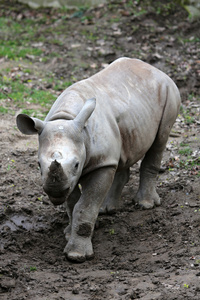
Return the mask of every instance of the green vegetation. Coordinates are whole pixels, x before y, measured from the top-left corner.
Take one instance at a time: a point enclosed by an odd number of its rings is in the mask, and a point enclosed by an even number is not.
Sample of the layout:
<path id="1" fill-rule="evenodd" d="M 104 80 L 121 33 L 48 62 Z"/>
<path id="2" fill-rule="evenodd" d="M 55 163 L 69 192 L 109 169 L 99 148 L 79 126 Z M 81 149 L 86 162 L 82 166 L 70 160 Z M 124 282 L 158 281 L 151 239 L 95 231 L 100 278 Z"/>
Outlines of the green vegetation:
<path id="1" fill-rule="evenodd" d="M 190 39 L 186 38 L 183 38 L 179 37 L 179 40 L 183 43 L 196 43 L 200 42 L 200 38 L 196 37 L 191 37 Z"/>
<path id="2" fill-rule="evenodd" d="M 6 75 L 2 75 L 0 79 L 0 100 L 8 98 L 9 99 L 15 104 L 23 108 L 27 102 L 32 103 L 39 104 L 42 106 L 49 108 L 52 104 L 56 97 L 52 95 L 49 91 L 41 90 L 40 91 L 39 86 L 34 88 L 31 84 L 30 86 L 31 81 L 26 83 L 22 82 L 19 76 L 13 78 L 7 74 Z M 6 108 L 1 108 L 1 112 L 7 113 L 8 109 Z M 5 87 L 5 92 L 4 90 Z"/>
<path id="3" fill-rule="evenodd" d="M 82 30 L 82 35 L 83 35 L 88 39 L 92 41 L 96 41 L 98 38 L 98 36 L 91 31 L 87 30 Z"/>
<path id="4" fill-rule="evenodd" d="M 182 156 L 179 162 L 177 164 L 176 162 L 176 167 L 182 169 L 188 170 L 191 175 L 193 175 L 200 176 L 200 157 L 195 158 L 189 155 L 188 152 L 192 153 L 191 152 L 191 149 L 187 150 L 184 150 L 180 149 L 179 152 L 180 155 Z"/>
<path id="5" fill-rule="evenodd" d="M 67 28 L 65 20 L 66 9 L 60 10 L 63 22 L 55 24 L 58 19 L 58 14 L 54 17 L 49 18 L 48 14 L 44 13 L 39 14 L 37 18 L 24 18 L 17 20 L 10 17 L 0 17 L 0 26 L 1 30 L 0 41 L 0 60 L 6 63 L 9 67 L 0 67 L 0 113 L 6 114 L 7 113 L 14 114 L 16 110 L 20 108 L 23 113 L 31 114 L 32 116 L 43 115 L 48 111 L 60 92 L 62 91 L 73 83 L 73 79 L 66 82 L 62 79 L 55 78 L 54 74 L 45 70 L 40 68 L 36 69 L 36 63 L 48 63 L 52 61 L 52 57 L 60 59 L 60 54 L 56 52 L 58 47 L 63 47 L 63 37 L 59 34 L 67 34 Z M 93 34 L 88 31 L 89 39 L 94 40 L 97 39 Z M 82 15 L 86 10 L 86 8 L 79 8 Z"/>
<path id="6" fill-rule="evenodd" d="M 7 112 L 8 114 L 9 109 L 4 107 L 5 106 L 0 106 L 0 113 L 6 114 Z"/>
<path id="7" fill-rule="evenodd" d="M 33 57 L 41 57 L 45 56 L 45 58 L 59 55 L 55 51 L 47 54 L 43 48 L 38 48 L 39 42 L 46 42 L 51 43 L 62 46 L 62 42 L 54 36 L 47 41 L 41 30 L 41 24 L 45 23 L 46 21 L 45 17 L 38 20 L 27 19 L 17 22 L 10 18 L 6 18 L 0 17 L 0 26 L 2 34 L 0 38 L 0 58 L 5 57 L 9 59 L 18 61 L 25 58 L 30 60 L 35 58 Z M 47 31 L 53 31 L 50 25 L 48 29 Z M 54 25 L 54 19 L 51 25 Z"/>
<path id="8" fill-rule="evenodd" d="M 19 43 L 12 41 L 3 41 L 1 42 L 0 51 L 0 57 L 5 57 L 9 59 L 17 60 L 20 58 L 29 58 L 27 57 L 31 55 L 34 56 L 38 56 L 42 54 L 42 50 L 34 48 L 32 48 L 25 46 L 21 46 L 17 44 Z"/>
<path id="9" fill-rule="evenodd" d="M 180 108 L 180 111 L 184 119 L 185 124 L 189 125 L 195 122 L 195 119 L 191 112 L 192 111 L 188 108 L 184 109 L 182 105 Z"/>
<path id="10" fill-rule="evenodd" d="M 115 233 L 115 230 L 113 228 L 109 230 L 109 234 L 112 235 L 116 234 Z"/>
<path id="11" fill-rule="evenodd" d="M 182 155 L 183 155 L 187 156 L 192 154 L 193 151 L 192 150 L 189 146 L 185 146 L 187 147 L 182 147 L 184 148 L 180 149 L 178 153 Z"/>
<path id="12" fill-rule="evenodd" d="M 6 114 L 7 113 L 13 114 L 12 107 L 17 107 L 22 109 L 21 112 L 27 114 L 34 116 L 46 114 L 50 108 L 57 97 L 56 91 L 60 92 L 71 85 L 72 81 L 63 82 L 65 81 L 56 78 L 52 73 L 47 73 L 45 78 L 41 78 L 41 70 L 40 74 L 29 68 L 25 67 L 23 68 L 19 63 L 18 67 L 13 69 L 9 68 L 2 69 L 0 73 L 0 113 Z M 36 108 L 27 108 L 32 105 Z M 48 85 L 51 89 L 44 87 Z M 39 81 L 36 77 L 40 77 Z"/>
<path id="13" fill-rule="evenodd" d="M 37 269 L 37 267 L 35 266 L 30 266 L 30 271 L 36 271 Z"/>

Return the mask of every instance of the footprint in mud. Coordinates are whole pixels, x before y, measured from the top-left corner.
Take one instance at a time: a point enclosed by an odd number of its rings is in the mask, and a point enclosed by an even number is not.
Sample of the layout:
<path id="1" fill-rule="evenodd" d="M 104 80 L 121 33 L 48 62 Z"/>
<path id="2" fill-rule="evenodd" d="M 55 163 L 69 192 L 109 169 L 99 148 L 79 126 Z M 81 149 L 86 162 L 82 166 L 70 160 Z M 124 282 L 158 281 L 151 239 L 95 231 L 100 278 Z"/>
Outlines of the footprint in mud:
<path id="1" fill-rule="evenodd" d="M 29 231 L 32 229 L 36 230 L 36 231 L 47 228 L 47 225 L 43 222 L 42 222 L 41 218 L 35 218 L 28 216 L 28 217 L 22 214 L 16 214 L 11 216 L 10 216 L 9 220 L 7 220 L 2 224 L 0 226 L 0 232 L 10 230 L 11 231 L 17 231 L 21 229 L 23 229 Z M 6 229 L 7 227 L 7 230 Z"/>
<path id="2" fill-rule="evenodd" d="M 9 216 L 9 219 L 7 219 L 1 224 L 0 225 L 0 233 L 2 238 L 0 244 L 0 249 L 4 249 L 5 242 L 12 232 L 16 232 L 24 230 L 26 231 L 30 231 L 32 230 L 37 231 L 41 231 L 47 229 L 48 225 L 44 222 L 42 220 L 40 217 L 32 217 L 21 214 L 17 213 L 19 214 L 14 214 Z"/>

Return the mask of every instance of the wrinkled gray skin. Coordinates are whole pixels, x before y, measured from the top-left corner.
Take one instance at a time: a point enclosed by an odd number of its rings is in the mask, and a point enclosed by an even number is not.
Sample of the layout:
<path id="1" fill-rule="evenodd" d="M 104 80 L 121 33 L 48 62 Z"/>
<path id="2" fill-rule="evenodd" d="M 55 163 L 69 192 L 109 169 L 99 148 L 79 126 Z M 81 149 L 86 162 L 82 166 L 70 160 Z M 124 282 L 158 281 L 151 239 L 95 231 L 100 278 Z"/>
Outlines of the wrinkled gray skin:
<path id="1" fill-rule="evenodd" d="M 172 126 L 177 116 L 180 104 L 180 96 L 177 87 L 169 77 L 157 69 L 139 60 L 126 58 L 121 58 L 115 61 L 102 71 L 87 79 L 79 82 L 66 89 L 57 99 L 44 121 L 21 114 L 17 118 L 17 125 L 23 134 L 39 134 L 39 163 L 41 170 L 43 185 L 45 191 L 54 205 L 59 205 L 65 203 L 69 217 L 70 223 L 65 230 L 65 234 L 68 241 L 64 251 L 68 259 L 80 262 L 93 257 L 93 249 L 91 241 L 95 223 L 99 212 L 113 213 L 118 207 L 122 190 L 129 178 L 129 168 L 139 160 L 143 158 L 140 170 L 140 182 L 138 191 L 135 197 L 135 202 L 145 209 L 149 209 L 160 204 L 160 199 L 156 191 L 156 179 L 160 166 L 162 155 Z"/>

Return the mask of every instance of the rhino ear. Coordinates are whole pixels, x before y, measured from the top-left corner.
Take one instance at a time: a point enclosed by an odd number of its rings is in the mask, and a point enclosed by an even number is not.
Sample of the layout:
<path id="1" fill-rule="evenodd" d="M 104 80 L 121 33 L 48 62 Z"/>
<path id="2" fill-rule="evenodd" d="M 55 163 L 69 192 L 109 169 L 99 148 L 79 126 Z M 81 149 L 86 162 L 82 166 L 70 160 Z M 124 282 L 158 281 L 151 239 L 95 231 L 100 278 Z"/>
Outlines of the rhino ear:
<path id="1" fill-rule="evenodd" d="M 44 122 L 36 118 L 29 117 L 28 115 L 24 114 L 19 114 L 16 119 L 18 129 L 24 134 L 29 135 L 36 134 L 38 133 L 39 135 L 42 131 L 44 127 Z"/>
<path id="2" fill-rule="evenodd" d="M 91 98 L 86 101 L 83 107 L 74 120 L 76 124 L 79 128 L 81 130 L 83 129 L 86 124 L 87 121 L 93 112 L 95 108 L 96 104 L 96 98 Z"/>

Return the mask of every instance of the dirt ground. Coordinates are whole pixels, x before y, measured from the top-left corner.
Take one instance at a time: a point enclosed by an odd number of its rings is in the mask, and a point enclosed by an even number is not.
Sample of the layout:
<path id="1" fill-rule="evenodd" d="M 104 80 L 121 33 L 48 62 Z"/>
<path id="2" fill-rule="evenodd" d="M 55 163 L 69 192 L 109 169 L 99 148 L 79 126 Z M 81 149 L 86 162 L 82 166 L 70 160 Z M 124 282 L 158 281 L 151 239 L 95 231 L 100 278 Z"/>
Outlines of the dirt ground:
<path id="1" fill-rule="evenodd" d="M 25 137 L 16 128 L 14 115 L 0 114 L 0 236 L 0 299 L 18 300 L 27 299 L 33 300 L 62 299 L 69 300 L 118 299 L 123 300 L 136 299 L 149 300 L 153 299 L 164 300 L 200 299 L 200 183 L 199 179 L 200 129 L 199 115 L 200 111 L 199 93 L 200 89 L 200 41 L 192 42 L 194 38 L 199 37 L 199 22 L 189 22 L 185 11 L 181 8 L 174 11 L 169 15 L 151 12 L 136 16 L 132 14 L 123 6 L 126 1 L 116 1 L 116 5 L 109 9 L 105 5 L 90 11 L 86 15 L 94 15 L 93 22 L 88 22 L 88 17 L 82 24 L 78 18 L 68 18 L 64 20 L 71 29 L 71 34 L 66 37 L 68 55 L 63 55 L 63 47 L 57 47 L 61 55 L 53 61 L 43 64 L 36 61 L 35 65 L 39 68 L 51 69 L 55 76 L 68 78 L 71 71 L 79 79 L 84 78 L 96 72 L 116 58 L 122 56 L 129 56 L 140 58 L 158 67 L 172 77 L 179 87 L 183 102 L 182 109 L 175 124 L 163 158 L 162 169 L 158 179 L 158 192 L 162 200 L 162 205 L 151 210 L 141 210 L 132 203 L 138 186 L 139 162 L 132 168 L 130 180 L 123 192 L 121 209 L 115 215 L 99 215 L 93 239 L 95 258 L 78 265 L 70 262 L 64 257 L 63 252 L 66 243 L 63 232 L 68 222 L 67 214 L 62 207 L 53 207 L 42 189 L 37 162 L 37 136 Z M 83 27 L 92 32 L 95 28 L 99 38 L 92 41 L 79 33 Z M 16 19 L 22 11 L 30 13 L 29 9 L 20 5 L 12 15 Z M 183 145 L 189 145 L 190 155 L 183 151 Z M 119 21 L 109 23 L 110 18 L 119 17 Z M 19 109 L 11 101 L 10 105 L 17 113 Z M 51 45 L 42 45 L 51 51 Z M 49 15 L 56 13 L 48 10 Z M 106 35 L 106 39 L 101 38 Z"/>

